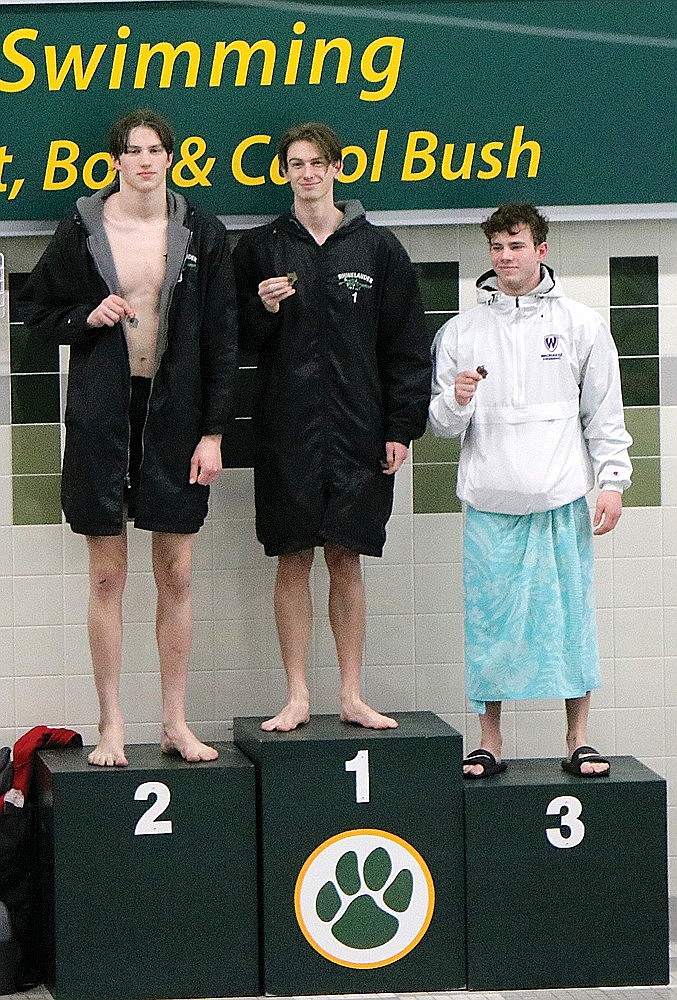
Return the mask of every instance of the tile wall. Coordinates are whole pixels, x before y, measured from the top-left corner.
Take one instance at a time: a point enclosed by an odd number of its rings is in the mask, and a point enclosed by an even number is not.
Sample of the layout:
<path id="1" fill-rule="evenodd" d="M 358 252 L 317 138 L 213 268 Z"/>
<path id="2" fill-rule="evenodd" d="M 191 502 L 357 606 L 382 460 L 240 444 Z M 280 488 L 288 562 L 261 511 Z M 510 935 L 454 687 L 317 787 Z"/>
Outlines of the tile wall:
<path id="1" fill-rule="evenodd" d="M 677 220 L 654 222 L 555 223 L 551 226 L 549 260 L 561 277 L 567 293 L 597 309 L 610 324 L 619 349 L 628 427 L 633 436 L 634 485 L 626 497 L 626 511 L 615 533 L 596 540 L 598 613 L 604 684 L 592 703 L 591 740 L 610 753 L 635 755 L 669 779 L 673 892 L 677 891 Z M 13 308 L 9 330 L 0 323 L 0 745 L 9 743 L 33 724 L 66 725 L 79 729 L 87 743 L 95 740 L 97 709 L 86 638 L 87 561 L 84 541 L 62 525 L 58 499 L 65 353 L 43 347 L 22 324 L 20 310 Z M 364 559 L 368 614 L 364 679 L 366 698 L 384 711 L 429 709 L 441 715 L 477 745 L 477 719 L 465 711 L 463 687 L 461 538 L 462 516 L 454 491 L 458 444 L 424 436 L 397 478 L 395 505 L 383 559 Z M 273 713 L 285 696 L 271 607 L 274 561 L 266 559 L 254 537 L 249 408 L 254 359 L 242 357 L 237 419 L 231 430 L 230 466 L 213 490 L 210 518 L 197 539 L 194 578 L 195 634 L 189 690 L 189 715 L 201 737 L 227 738 L 232 716 Z M 156 740 L 160 708 L 154 633 L 154 593 L 148 536 L 131 530 L 122 685 L 130 743 Z M 487 266 L 485 239 L 477 226 L 404 227 L 395 230 L 417 265 L 431 330 L 474 303 L 474 280 Z M 531 702 L 505 705 L 506 756 L 560 756 L 563 750 L 564 714 L 559 703 Z M 319 553 L 312 576 L 317 608 L 310 674 L 315 712 L 334 712 L 337 706 L 337 674 L 332 636 L 325 613 L 328 577 Z M 45 243 L 39 238 L 0 239 L 13 295 Z"/>

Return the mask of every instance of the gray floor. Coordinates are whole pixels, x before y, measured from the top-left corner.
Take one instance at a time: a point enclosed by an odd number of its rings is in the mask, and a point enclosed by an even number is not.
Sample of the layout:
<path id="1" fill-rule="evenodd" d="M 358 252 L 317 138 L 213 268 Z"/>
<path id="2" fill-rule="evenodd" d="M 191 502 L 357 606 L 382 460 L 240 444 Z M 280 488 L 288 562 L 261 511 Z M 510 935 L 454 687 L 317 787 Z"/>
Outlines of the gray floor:
<path id="1" fill-rule="evenodd" d="M 605 988 L 511 991 L 482 993 L 465 991 L 395 994 L 391 993 L 344 995 L 333 997 L 324 995 L 318 1000 L 352 1000 L 353 996 L 361 1000 L 450 1000 L 524 1000 L 677 1000 L 677 898 L 671 898 L 670 903 L 670 955 L 671 985 L 650 987 Z M 51 1000 L 51 994 L 43 987 L 38 987 L 30 991 L 9 995 L 8 1000 Z M 301 998 L 280 998 L 276 1000 L 301 1000 Z M 233 998 L 233 1000 L 253 1000 L 253 998 Z"/>

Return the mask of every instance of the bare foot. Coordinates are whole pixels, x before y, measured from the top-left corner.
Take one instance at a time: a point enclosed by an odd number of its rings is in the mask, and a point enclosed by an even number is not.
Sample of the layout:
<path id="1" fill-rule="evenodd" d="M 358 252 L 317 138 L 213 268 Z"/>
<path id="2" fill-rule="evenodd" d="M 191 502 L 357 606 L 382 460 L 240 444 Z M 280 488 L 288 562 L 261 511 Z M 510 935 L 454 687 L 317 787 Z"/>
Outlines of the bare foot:
<path id="1" fill-rule="evenodd" d="M 268 732 L 275 731 L 286 732 L 291 731 L 302 725 L 308 723 L 310 719 L 309 704 L 305 699 L 300 701 L 291 701 L 287 703 L 278 715 L 266 721 L 261 724 L 261 729 Z"/>
<path id="2" fill-rule="evenodd" d="M 359 699 L 351 702 L 342 702 L 340 716 L 341 721 L 373 729 L 390 729 L 397 728 L 398 724 L 396 720 L 380 713 L 371 708 L 365 703 Z"/>
<path id="3" fill-rule="evenodd" d="M 124 725 L 120 722 L 107 724 L 100 723 L 99 727 L 100 737 L 98 744 L 88 757 L 88 764 L 97 766 L 122 767 L 129 765 L 124 750 Z"/>
<path id="4" fill-rule="evenodd" d="M 160 741 L 160 750 L 166 754 L 178 754 L 187 762 L 211 761 L 217 759 L 219 755 L 217 750 L 200 741 L 184 723 L 164 727 Z"/>

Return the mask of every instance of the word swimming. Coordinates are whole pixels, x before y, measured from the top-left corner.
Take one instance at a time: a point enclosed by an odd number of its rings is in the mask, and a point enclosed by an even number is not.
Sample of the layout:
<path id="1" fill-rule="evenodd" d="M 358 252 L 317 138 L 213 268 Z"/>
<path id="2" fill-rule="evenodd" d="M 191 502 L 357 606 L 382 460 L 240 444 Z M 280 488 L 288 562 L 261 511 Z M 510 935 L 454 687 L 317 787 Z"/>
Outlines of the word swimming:
<path id="1" fill-rule="evenodd" d="M 21 93 L 43 79 L 42 64 L 48 91 L 60 91 L 67 83 L 77 91 L 85 91 L 92 87 L 114 90 L 131 85 L 135 90 L 235 86 L 269 86 L 276 82 L 290 87 L 301 83 L 346 85 L 354 74 L 358 57 L 349 38 L 316 38 L 314 42 L 298 37 L 279 45 L 271 39 L 217 41 L 207 46 L 191 39 L 175 44 L 165 41 L 135 43 L 131 40 L 132 28 L 123 24 L 117 29 L 118 43 L 100 42 L 89 48 L 80 43 L 71 44 L 65 52 L 59 53 L 55 44 L 36 45 L 41 32 L 29 27 L 13 30 L 4 37 L 0 62 L 0 92 Z M 383 35 L 368 43 L 359 57 L 359 73 L 365 86 L 359 91 L 360 101 L 383 101 L 392 94 L 398 82 L 404 47 L 404 37 Z M 304 35 L 308 25 L 299 19 L 291 30 L 296 37 Z"/>

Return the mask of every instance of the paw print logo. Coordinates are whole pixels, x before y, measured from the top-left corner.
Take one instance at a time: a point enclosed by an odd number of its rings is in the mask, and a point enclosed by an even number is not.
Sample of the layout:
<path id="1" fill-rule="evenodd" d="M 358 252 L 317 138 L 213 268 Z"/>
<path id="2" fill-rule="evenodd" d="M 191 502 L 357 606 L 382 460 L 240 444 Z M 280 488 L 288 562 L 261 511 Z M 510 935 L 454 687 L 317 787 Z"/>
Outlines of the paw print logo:
<path id="1" fill-rule="evenodd" d="M 428 928 L 434 908 L 434 887 L 428 867 L 419 853 L 403 839 L 381 830 L 354 830 L 337 835 L 319 846 L 306 861 L 297 880 L 295 895 L 296 916 L 301 930 L 312 947 L 330 961 L 353 968 L 377 968 L 397 961 L 416 946 Z"/>

